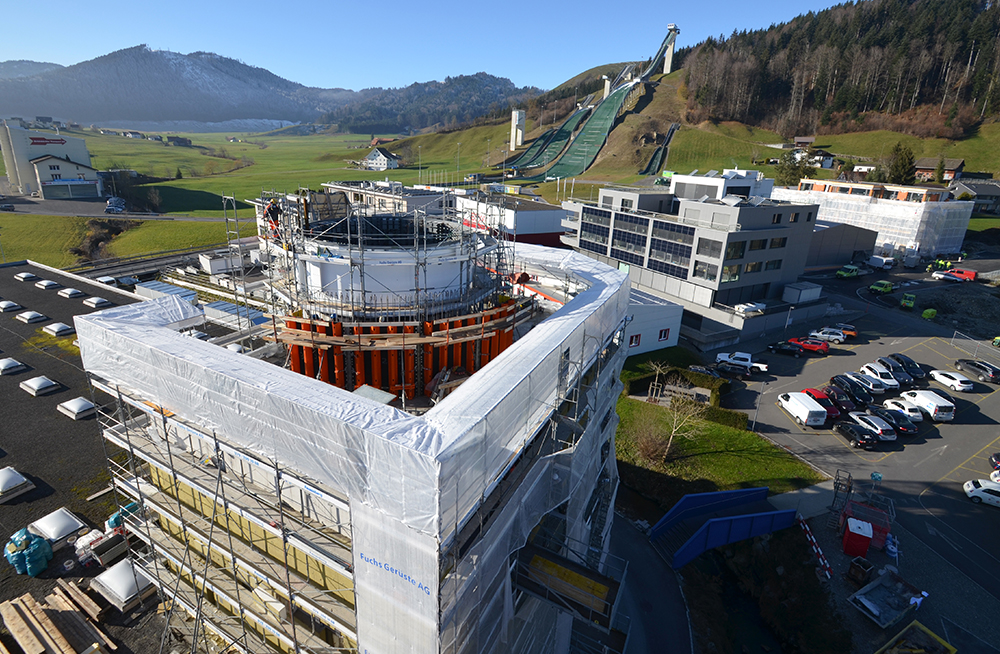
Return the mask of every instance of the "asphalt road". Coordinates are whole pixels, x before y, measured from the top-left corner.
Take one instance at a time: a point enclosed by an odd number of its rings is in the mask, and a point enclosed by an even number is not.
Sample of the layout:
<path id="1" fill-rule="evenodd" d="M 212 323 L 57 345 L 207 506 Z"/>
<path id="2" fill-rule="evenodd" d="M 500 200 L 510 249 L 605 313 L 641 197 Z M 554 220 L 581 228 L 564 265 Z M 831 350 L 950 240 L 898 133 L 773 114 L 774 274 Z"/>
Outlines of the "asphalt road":
<path id="1" fill-rule="evenodd" d="M 756 430 L 831 475 L 840 470 L 850 472 L 863 488 L 871 488 L 871 474 L 878 471 L 883 477 L 881 492 L 895 501 L 897 521 L 928 546 L 1000 600 L 1000 562 L 995 544 L 1000 538 L 1000 509 L 970 503 L 961 486 L 966 480 L 989 477 L 988 454 L 1000 450 L 1000 394 L 995 386 L 976 382 L 973 393 L 949 393 L 958 400 L 954 423 L 921 422 L 919 435 L 901 437 L 894 443 L 881 443 L 878 451 L 853 450 L 841 436 L 829 429 L 803 428 L 774 403 L 778 393 L 825 385 L 832 375 L 857 368 L 879 356 L 901 351 L 927 369 L 952 369 L 954 360 L 970 355 L 953 346 L 947 329 L 871 304 L 867 313 L 849 321 L 859 327 L 859 336 L 840 346 L 832 346 L 830 356 L 795 358 L 763 353 L 770 365 L 769 375 L 738 388 L 723 398 L 723 406 L 749 412 L 752 420 L 759 401 Z M 799 335 L 818 325 L 790 326 L 786 336 Z M 987 343 L 982 352 L 995 355 Z M 933 390 L 937 382 L 924 382 Z M 786 335 L 772 334 L 770 341 Z"/>

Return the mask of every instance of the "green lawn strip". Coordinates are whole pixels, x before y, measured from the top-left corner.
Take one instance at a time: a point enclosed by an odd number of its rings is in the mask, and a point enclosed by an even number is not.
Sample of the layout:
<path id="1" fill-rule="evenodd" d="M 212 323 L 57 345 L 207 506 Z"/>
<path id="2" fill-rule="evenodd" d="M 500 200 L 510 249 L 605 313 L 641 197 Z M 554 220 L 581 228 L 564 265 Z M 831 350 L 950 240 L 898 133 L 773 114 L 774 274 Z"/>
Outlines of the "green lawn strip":
<path id="1" fill-rule="evenodd" d="M 2 247 L 4 259 L 8 262 L 29 259 L 51 266 L 61 268 L 70 265 L 76 261 L 76 256 L 71 254 L 68 250 L 81 244 L 87 232 L 87 218 L 40 215 L 10 215 L 0 214 L 0 243 Z"/>
<path id="2" fill-rule="evenodd" d="M 986 214 L 973 214 L 968 226 L 968 231 L 977 232 L 981 232 L 989 229 L 1000 228 L 1000 216 L 993 216 Z"/>
<path id="3" fill-rule="evenodd" d="M 685 494 L 767 486 L 774 493 L 781 493 L 819 483 L 823 478 L 808 465 L 755 434 L 710 422 L 703 422 L 702 434 L 692 439 L 676 437 L 666 462 L 650 463 L 641 457 L 636 440 L 637 427 L 642 423 L 660 423 L 666 409 L 622 396 L 616 407 L 620 418 L 616 438 L 616 448 L 622 482 L 657 503 L 665 510 L 672 506 Z"/>
<path id="4" fill-rule="evenodd" d="M 226 242 L 226 231 L 224 223 L 215 222 L 167 221 L 144 221 L 138 226 L 115 237 L 110 246 L 111 253 L 118 257 L 128 257 L 170 250 L 212 246 Z"/>

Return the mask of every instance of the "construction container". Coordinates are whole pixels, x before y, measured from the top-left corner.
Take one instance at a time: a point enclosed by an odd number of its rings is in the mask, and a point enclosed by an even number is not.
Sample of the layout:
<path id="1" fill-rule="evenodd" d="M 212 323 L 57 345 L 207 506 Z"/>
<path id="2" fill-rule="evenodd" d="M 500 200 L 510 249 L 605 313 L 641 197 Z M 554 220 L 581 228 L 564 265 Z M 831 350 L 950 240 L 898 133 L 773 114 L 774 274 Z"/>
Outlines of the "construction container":
<path id="1" fill-rule="evenodd" d="M 847 527 L 844 532 L 842 543 L 843 552 L 848 556 L 857 557 L 866 557 L 872 540 L 873 530 L 871 523 L 853 518 L 847 519 Z"/>
<path id="2" fill-rule="evenodd" d="M 928 320 L 932 320 L 936 318 L 937 313 L 936 309 L 927 309 L 922 312 L 922 318 Z"/>
<path id="3" fill-rule="evenodd" d="M 792 304 L 798 304 L 819 299 L 821 297 L 823 286 L 809 282 L 797 282 L 799 283 L 788 284 L 784 287 L 782 295 L 782 301 Z"/>

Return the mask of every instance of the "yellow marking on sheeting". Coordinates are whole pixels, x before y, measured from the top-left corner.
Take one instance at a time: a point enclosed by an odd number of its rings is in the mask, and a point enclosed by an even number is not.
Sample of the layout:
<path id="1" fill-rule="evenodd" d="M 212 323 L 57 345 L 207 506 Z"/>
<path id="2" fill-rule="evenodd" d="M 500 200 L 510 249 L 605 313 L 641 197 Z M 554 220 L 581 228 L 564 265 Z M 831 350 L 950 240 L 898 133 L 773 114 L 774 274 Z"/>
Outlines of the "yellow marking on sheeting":
<path id="1" fill-rule="evenodd" d="M 534 555 L 529 565 L 529 577 L 534 581 L 595 611 L 603 613 L 606 609 L 606 601 L 609 591 L 609 587 L 564 567 L 539 555 Z"/>

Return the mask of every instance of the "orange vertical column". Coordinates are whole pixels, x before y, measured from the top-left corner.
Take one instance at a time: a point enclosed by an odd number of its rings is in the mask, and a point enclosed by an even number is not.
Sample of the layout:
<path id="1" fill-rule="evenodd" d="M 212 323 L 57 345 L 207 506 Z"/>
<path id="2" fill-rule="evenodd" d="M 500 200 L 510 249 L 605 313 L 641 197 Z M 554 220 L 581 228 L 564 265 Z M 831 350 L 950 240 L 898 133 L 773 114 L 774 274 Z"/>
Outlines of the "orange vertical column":
<path id="1" fill-rule="evenodd" d="M 403 385 L 408 398 L 412 399 L 415 393 L 415 350 L 403 350 L 404 370 Z M 415 334 L 415 328 L 411 326 L 407 326 L 403 328 L 404 334 Z"/>
<path id="2" fill-rule="evenodd" d="M 335 378 L 337 386 L 343 388 L 345 384 L 344 361 L 343 348 L 339 346 L 332 348 Z M 338 337 L 343 335 L 343 326 L 341 322 L 337 322 L 332 325 L 333 329 L 333 335 Z"/>
<path id="3" fill-rule="evenodd" d="M 304 370 L 304 374 L 311 378 L 315 378 L 317 373 L 317 352 L 315 348 L 307 346 L 303 346 Z M 315 325 L 307 322 L 310 333 L 315 332 Z"/>
<path id="4" fill-rule="evenodd" d="M 292 370 L 297 373 L 302 374 L 301 355 L 301 347 L 297 345 L 292 345 L 290 348 L 290 354 L 289 359 Z M 294 321 L 286 321 L 286 326 L 290 329 L 295 329 L 299 327 L 298 323 Z"/>
<path id="5" fill-rule="evenodd" d="M 355 389 L 367 383 L 365 371 L 365 364 L 366 356 L 359 346 L 356 351 L 354 364 L 355 372 Z M 363 328 L 359 326 L 354 326 L 354 332 L 357 343 L 361 343 L 363 338 L 364 332 Z"/>
<path id="6" fill-rule="evenodd" d="M 430 344 L 424 344 L 424 364 L 423 368 L 424 378 L 424 389 L 428 387 L 432 378 L 436 371 L 433 370 L 434 366 L 433 359 L 434 347 Z M 424 322 L 424 335 L 429 336 L 435 331 L 433 324 L 429 322 Z"/>
<path id="7" fill-rule="evenodd" d="M 322 382 L 330 383 L 330 372 L 333 366 L 331 359 L 332 352 L 330 348 L 324 348 L 319 350 L 319 377 Z M 329 322 L 319 327 L 319 332 L 326 336 L 330 335 L 331 330 Z"/>
<path id="8" fill-rule="evenodd" d="M 371 363 L 371 379 L 370 383 L 373 387 L 381 389 L 383 380 L 382 377 L 382 362 L 383 354 L 381 350 L 374 349 L 370 351 Z M 377 326 L 369 328 L 369 333 L 382 334 L 382 328 Z M 377 340 L 376 343 L 381 343 L 381 340 Z"/>
<path id="9" fill-rule="evenodd" d="M 400 381 L 399 356 L 399 352 L 395 350 L 388 350 L 386 354 L 388 361 L 387 370 L 388 368 L 389 391 L 398 395 L 401 391 Z M 397 334 L 399 330 L 396 326 L 391 326 L 386 328 L 387 333 L 392 334 Z"/>

